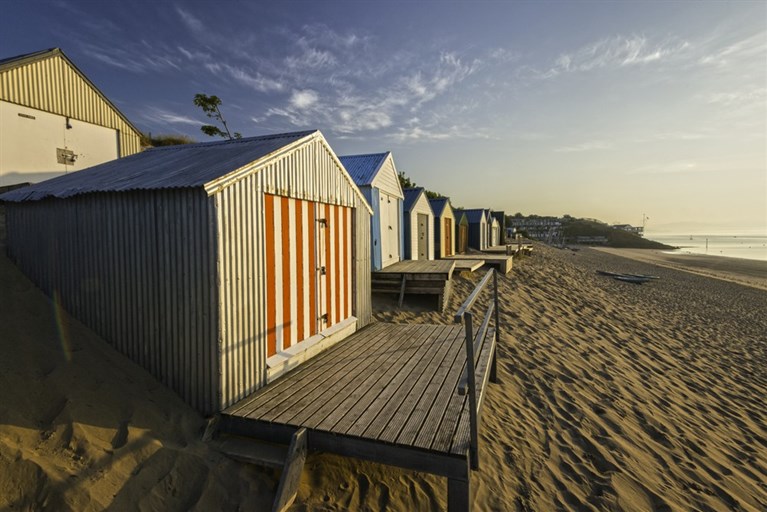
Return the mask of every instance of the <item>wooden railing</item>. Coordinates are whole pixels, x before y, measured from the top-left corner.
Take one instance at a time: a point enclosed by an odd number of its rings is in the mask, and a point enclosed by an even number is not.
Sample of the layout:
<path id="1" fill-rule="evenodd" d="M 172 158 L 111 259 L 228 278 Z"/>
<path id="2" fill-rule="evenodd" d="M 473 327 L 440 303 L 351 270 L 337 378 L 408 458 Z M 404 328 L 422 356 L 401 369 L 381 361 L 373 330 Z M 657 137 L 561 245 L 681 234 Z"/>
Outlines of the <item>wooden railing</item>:
<path id="1" fill-rule="evenodd" d="M 484 375 L 489 374 L 489 380 L 496 382 L 496 367 L 495 342 L 499 334 L 499 312 L 497 274 L 496 269 L 491 269 L 485 275 L 459 309 L 455 316 L 455 322 L 464 322 L 465 332 L 466 358 L 467 363 L 458 387 L 458 391 L 461 396 L 468 394 L 470 418 L 470 451 L 471 467 L 476 470 L 479 466 L 478 449 L 479 412 L 484 392 L 478 397 L 477 392 L 477 366 L 492 318 L 494 322 L 495 333 L 490 341 L 491 359 Z M 471 309 L 492 277 L 493 283 L 493 295 L 476 335 L 473 330 L 474 320 Z"/>

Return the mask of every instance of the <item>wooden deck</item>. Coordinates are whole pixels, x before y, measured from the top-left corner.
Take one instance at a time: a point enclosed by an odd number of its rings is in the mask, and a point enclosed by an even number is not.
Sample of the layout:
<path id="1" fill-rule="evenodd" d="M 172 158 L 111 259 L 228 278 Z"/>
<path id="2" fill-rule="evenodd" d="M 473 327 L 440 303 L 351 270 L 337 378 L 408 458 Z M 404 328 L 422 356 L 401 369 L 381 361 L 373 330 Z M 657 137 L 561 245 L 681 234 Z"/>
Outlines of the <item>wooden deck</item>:
<path id="1" fill-rule="evenodd" d="M 508 244 L 502 245 L 492 246 L 485 249 L 481 252 L 492 254 L 512 255 L 525 254 L 529 254 L 532 250 L 533 246 L 530 244 L 513 242 Z"/>
<path id="2" fill-rule="evenodd" d="M 484 253 L 482 254 L 465 254 L 454 256 L 445 257 L 446 260 L 483 260 L 484 264 L 492 266 L 498 269 L 501 274 L 507 274 L 512 270 L 513 256 L 497 254 Z"/>
<path id="3" fill-rule="evenodd" d="M 455 271 L 464 272 L 473 272 L 482 267 L 485 263 L 483 259 L 456 259 L 454 260 L 450 260 L 455 262 Z"/>
<path id="4" fill-rule="evenodd" d="M 466 364 L 465 333 L 463 325 L 442 325 L 374 323 L 222 412 L 219 427 L 220 431 L 274 443 L 288 444 L 299 429 L 306 428 L 309 449 L 359 458 L 448 477 L 448 500 L 451 510 L 468 510 L 469 488 L 470 413 L 467 396 L 459 394 L 458 387 Z M 477 366 L 477 409 L 480 410 L 490 374 L 495 348 L 495 329 L 489 329 L 482 345 Z"/>
<path id="5" fill-rule="evenodd" d="M 399 293 L 399 303 L 401 307 L 405 294 L 428 294 L 437 296 L 437 309 L 443 311 L 449 300 L 451 289 L 451 280 L 455 267 L 455 262 L 443 260 L 404 260 L 396 263 L 378 271 L 373 272 L 371 285 L 373 293 Z"/>

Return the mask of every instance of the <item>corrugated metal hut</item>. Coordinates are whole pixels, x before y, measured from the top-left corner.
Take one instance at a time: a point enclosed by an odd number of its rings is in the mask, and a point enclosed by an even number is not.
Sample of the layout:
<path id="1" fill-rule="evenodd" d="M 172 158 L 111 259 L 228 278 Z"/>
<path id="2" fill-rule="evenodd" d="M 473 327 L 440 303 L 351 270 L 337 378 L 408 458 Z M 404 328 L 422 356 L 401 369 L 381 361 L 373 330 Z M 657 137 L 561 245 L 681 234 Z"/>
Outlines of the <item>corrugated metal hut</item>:
<path id="1" fill-rule="evenodd" d="M 467 217 L 464 210 L 460 209 L 454 209 L 454 215 L 456 227 L 455 234 L 455 250 L 456 254 L 464 254 L 468 252 L 469 228 L 468 218 Z"/>
<path id="2" fill-rule="evenodd" d="M 404 198 L 398 175 L 391 152 L 371 154 L 342 156 L 340 160 L 367 200 L 373 211 L 371 222 L 371 243 L 372 271 L 379 270 L 404 259 L 403 242 L 403 213 L 402 202 Z"/>
<path id="3" fill-rule="evenodd" d="M 157 148 L 1 195 L 6 207 L 8 254 L 21 270 L 59 305 L 178 393 L 187 402 L 205 414 L 217 411 L 265 385 L 286 362 L 293 366 L 320 348 L 335 331 L 335 340 L 371 321 L 369 229 L 371 210 L 319 130 L 227 141 Z"/>
<path id="4" fill-rule="evenodd" d="M 491 215 L 497 220 L 499 227 L 499 236 L 498 243 L 494 245 L 504 244 L 506 240 L 506 217 L 504 211 L 492 211 Z"/>
<path id="5" fill-rule="evenodd" d="M 434 260 L 434 238 L 432 234 L 434 222 L 434 215 L 425 192 L 424 188 L 403 189 L 404 197 L 403 207 L 404 221 L 404 251 L 405 259 L 416 260 Z"/>
<path id="6" fill-rule="evenodd" d="M 454 230 L 454 224 L 455 222 L 452 209 L 449 198 L 444 197 L 429 200 L 434 216 L 435 258 L 442 258 L 455 255 Z"/>
<path id="7" fill-rule="evenodd" d="M 0 186 L 42 181 L 69 172 L 79 170 L 140 151 L 140 132 L 59 48 L 45 50 L 0 60 L 0 170 Z"/>
<path id="8" fill-rule="evenodd" d="M 469 225 L 469 246 L 478 250 L 485 250 L 488 246 L 488 233 L 486 213 L 484 209 L 467 209 L 465 212 Z"/>

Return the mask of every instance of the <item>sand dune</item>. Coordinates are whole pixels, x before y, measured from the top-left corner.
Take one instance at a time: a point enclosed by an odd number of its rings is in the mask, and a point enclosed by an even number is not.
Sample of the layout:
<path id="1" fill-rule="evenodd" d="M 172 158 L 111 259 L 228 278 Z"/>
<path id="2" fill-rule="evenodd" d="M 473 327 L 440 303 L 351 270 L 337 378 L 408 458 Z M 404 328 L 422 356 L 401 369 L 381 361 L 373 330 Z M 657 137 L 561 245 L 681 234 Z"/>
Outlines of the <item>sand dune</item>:
<path id="1" fill-rule="evenodd" d="M 501 280 L 503 303 L 499 365 L 500 384 L 491 386 L 483 415 L 480 471 L 473 474 L 476 510 L 766 510 L 767 499 L 767 293 L 763 290 L 590 250 L 575 252 L 536 247 L 533 257 L 516 261 L 513 272 Z M 204 420 L 139 368 L 117 354 L 81 324 L 61 314 L 63 330 L 58 329 L 51 303 L 1 256 L 0 277 L 0 508 L 96 510 L 104 508 L 154 510 L 268 510 L 279 475 L 230 461 L 199 441 Z M 294 510 L 441 510 L 447 505 L 445 480 L 385 466 L 314 453 L 308 458 Z M 448 314 L 432 312 L 427 301 L 401 312 L 382 299 L 378 320 L 405 322 L 446 322 L 481 274 L 458 276 Z M 659 275 L 662 279 L 639 286 L 596 275 L 595 269 Z M 69 345 L 71 358 L 67 360 L 60 331 Z"/>

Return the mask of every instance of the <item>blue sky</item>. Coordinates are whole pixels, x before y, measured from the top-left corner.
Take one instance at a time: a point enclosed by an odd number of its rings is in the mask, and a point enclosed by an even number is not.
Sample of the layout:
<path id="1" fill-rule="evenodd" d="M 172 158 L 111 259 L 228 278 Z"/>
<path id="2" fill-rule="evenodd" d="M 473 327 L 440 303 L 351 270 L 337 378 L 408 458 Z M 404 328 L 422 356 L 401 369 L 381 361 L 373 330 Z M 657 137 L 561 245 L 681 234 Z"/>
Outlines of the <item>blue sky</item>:
<path id="1" fill-rule="evenodd" d="M 141 129 L 155 134 L 180 133 L 207 140 L 198 128 L 207 118 L 191 104 L 195 92 L 219 95 L 230 127 L 246 136 L 318 127 L 339 154 L 393 150 L 396 166 L 421 185 L 451 197 L 456 205 L 555 215 L 566 214 L 640 225 L 643 212 L 651 218 L 648 228 L 679 223 L 767 226 L 767 2 L 273 2 L 141 2 L 93 1 L 47 2 L 0 0 L 0 58 L 57 46 Z"/>

